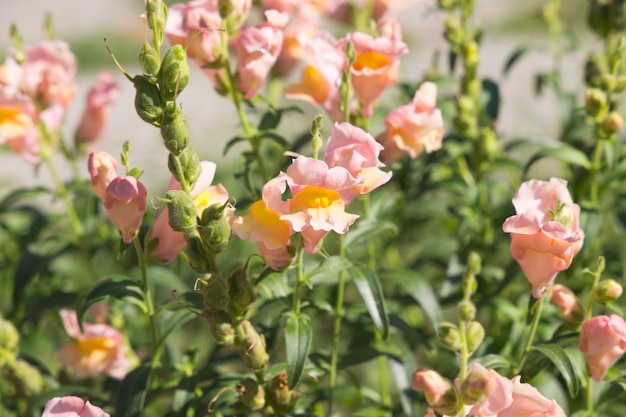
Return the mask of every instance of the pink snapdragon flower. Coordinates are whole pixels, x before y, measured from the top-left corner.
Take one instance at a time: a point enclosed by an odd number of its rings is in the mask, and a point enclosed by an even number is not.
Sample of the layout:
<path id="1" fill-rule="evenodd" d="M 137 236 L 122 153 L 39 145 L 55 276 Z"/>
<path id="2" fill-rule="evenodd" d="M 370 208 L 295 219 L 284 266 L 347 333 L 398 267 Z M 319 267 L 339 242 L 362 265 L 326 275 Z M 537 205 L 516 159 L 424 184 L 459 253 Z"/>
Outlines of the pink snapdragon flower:
<path id="1" fill-rule="evenodd" d="M 117 176 L 118 164 L 116 160 L 108 153 L 104 151 L 94 151 L 89 154 L 88 159 L 88 171 L 91 178 L 91 187 L 101 200 L 106 199 L 106 189 L 113 179 Z"/>
<path id="2" fill-rule="evenodd" d="M 339 41 L 339 48 L 345 53 L 348 43 L 352 42 L 356 54 L 356 58 L 350 69 L 352 86 L 361 106 L 362 116 L 369 117 L 373 114 L 374 105 L 384 90 L 390 85 L 397 82 L 400 62 L 397 58 L 409 52 L 406 44 L 399 40 L 395 40 L 384 36 L 375 38 L 365 33 L 356 32 L 349 34 Z"/>
<path id="3" fill-rule="evenodd" d="M 97 406 L 92 405 L 89 401 L 84 402 L 82 398 L 73 396 L 67 396 L 63 397 L 57 397 L 53 398 L 47 402 L 43 413 L 41 417 L 110 417 L 110 415 Z"/>
<path id="4" fill-rule="evenodd" d="M 283 44 L 274 69 L 280 75 L 287 75 L 294 67 L 300 63 L 305 55 L 305 44 L 318 32 L 320 23 L 320 15 L 318 10 L 313 5 L 307 4 L 299 6 L 289 20 L 286 26 L 282 28 L 283 34 Z"/>
<path id="5" fill-rule="evenodd" d="M 78 146 L 89 144 L 99 139 L 102 135 L 107 122 L 109 108 L 118 98 L 120 91 L 118 86 L 114 78 L 110 73 L 104 72 L 98 73 L 98 81 L 90 90 L 87 97 L 87 102 L 75 135 L 75 141 Z"/>
<path id="6" fill-rule="evenodd" d="M 413 160 L 423 151 L 430 153 L 440 149 L 442 145 L 444 123 L 441 112 L 436 106 L 437 92 L 437 85 L 431 82 L 424 82 L 417 91 L 411 103 L 399 107 L 391 111 L 385 119 L 385 131 L 379 140 L 384 145 L 383 160 L 388 165 L 408 153 Z"/>
<path id="7" fill-rule="evenodd" d="M 591 317 L 583 323 L 579 339 L 579 347 L 585 355 L 587 363 L 587 368 L 591 376 L 595 381 L 599 381 L 603 380 L 606 373 L 626 351 L 626 321 L 620 316 L 613 314 L 609 316 L 604 315 Z"/>
<path id="8" fill-rule="evenodd" d="M 57 356 L 62 365 L 69 367 L 77 378 L 89 378 L 104 373 L 113 378 L 120 380 L 124 378 L 132 364 L 130 357 L 131 353 L 127 349 L 123 342 L 123 338 L 120 332 L 111 326 L 104 324 L 83 323 L 84 333 L 80 329 L 76 313 L 70 310 L 64 309 L 60 312 L 64 327 L 69 336 L 76 340 L 65 345 L 58 351 Z"/>
<path id="9" fill-rule="evenodd" d="M 31 99 L 22 93 L 15 86 L 0 86 L 0 145 L 6 144 L 17 154 L 21 156 L 28 162 L 32 164 L 37 164 L 40 160 L 39 154 L 41 147 L 38 138 L 38 132 L 36 126 L 36 111 L 35 106 Z"/>
<path id="10" fill-rule="evenodd" d="M 281 51 L 283 43 L 283 33 L 281 29 L 287 22 L 288 17 L 271 10 L 265 12 L 268 21 L 242 30 L 235 44 L 235 49 L 238 59 L 236 73 L 236 86 L 244 95 L 246 99 L 252 98 L 264 82 L 275 63 Z"/>
<path id="11" fill-rule="evenodd" d="M 147 191 L 144 185 L 136 178 L 132 176 L 118 177 L 112 180 L 106 189 L 104 203 L 107 212 L 120 231 L 124 242 L 128 244 L 131 243 L 141 224 L 146 208 Z"/>
<path id="12" fill-rule="evenodd" d="M 150 231 L 149 239 L 158 239 L 158 243 L 156 248 L 151 255 L 165 263 L 171 263 L 187 245 L 183 233 L 174 231 L 169 224 L 169 211 L 166 206 L 163 211 L 158 216 Z M 200 161 L 201 172 L 190 194 L 197 210 L 197 215 L 201 216 L 205 208 L 213 204 L 218 204 L 223 205 L 229 200 L 229 196 L 228 192 L 222 184 L 212 185 L 214 179 L 216 168 L 216 164 L 208 161 Z M 176 179 L 172 177 L 168 186 L 168 190 L 181 190 L 181 185 Z"/>
<path id="13" fill-rule="evenodd" d="M 329 138 L 325 155 L 325 161 L 330 168 L 337 166 L 346 168 L 354 178 L 363 178 L 363 183 L 351 189 L 355 192 L 353 197 L 347 196 L 343 198 L 347 204 L 359 194 L 366 194 L 391 180 L 392 173 L 383 171 L 379 168 L 385 165 L 378 159 L 383 147 L 370 134 L 359 128 L 345 122 L 343 123 L 335 123 Z"/>
<path id="14" fill-rule="evenodd" d="M 506 219 L 503 225 L 503 230 L 511 235 L 511 252 L 532 286 L 532 295 L 536 298 L 540 298 L 546 288 L 556 277 L 557 273 L 570 267 L 573 258 L 581 249 L 585 235 L 579 225 L 580 207 L 573 202 L 567 188 L 567 181 L 553 177 L 549 181 L 530 180 L 523 183 L 513 198 L 513 204 L 517 214 Z"/>

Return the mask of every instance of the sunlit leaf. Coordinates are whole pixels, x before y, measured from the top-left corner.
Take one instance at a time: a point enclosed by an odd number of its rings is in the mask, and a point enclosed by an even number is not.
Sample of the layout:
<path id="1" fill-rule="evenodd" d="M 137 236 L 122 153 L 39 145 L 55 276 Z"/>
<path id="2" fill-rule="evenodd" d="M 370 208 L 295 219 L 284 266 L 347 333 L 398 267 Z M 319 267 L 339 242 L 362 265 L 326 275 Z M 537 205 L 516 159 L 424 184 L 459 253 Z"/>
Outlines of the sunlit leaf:
<path id="1" fill-rule="evenodd" d="M 385 338 L 388 336 L 389 328 L 389 319 L 386 310 L 385 302 L 379 279 L 376 273 L 368 267 L 364 265 L 354 265 L 347 270 L 356 285 L 366 306 L 372 320 L 381 335 Z"/>
<path id="2" fill-rule="evenodd" d="M 293 314 L 287 314 L 285 329 L 286 352 L 288 383 L 290 391 L 295 388 L 300 380 L 305 363 L 308 357 L 312 338 L 312 329 L 308 322 L 308 317 L 302 314 L 296 316 Z"/>

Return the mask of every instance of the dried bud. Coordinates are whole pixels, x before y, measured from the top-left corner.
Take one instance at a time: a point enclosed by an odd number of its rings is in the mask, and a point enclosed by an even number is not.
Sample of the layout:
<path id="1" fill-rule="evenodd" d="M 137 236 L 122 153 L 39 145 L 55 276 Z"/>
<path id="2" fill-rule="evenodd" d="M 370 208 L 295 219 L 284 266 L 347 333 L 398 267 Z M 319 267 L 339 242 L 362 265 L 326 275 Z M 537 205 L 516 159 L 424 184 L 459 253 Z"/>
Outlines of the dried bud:
<path id="1" fill-rule="evenodd" d="M 261 410 L 265 405 L 265 392 L 262 386 L 255 380 L 251 378 L 247 378 L 237 383 L 236 389 L 240 396 L 242 403 L 248 408 L 252 410 Z"/>
<path id="2" fill-rule="evenodd" d="M 609 113 L 602 126 L 603 130 L 608 134 L 613 134 L 618 132 L 622 129 L 624 124 L 624 120 L 622 116 L 614 111 Z"/>
<path id="3" fill-rule="evenodd" d="M 459 351 L 462 345 L 461 340 L 460 334 L 458 328 L 455 324 L 448 322 L 443 322 L 438 326 L 437 336 L 439 341 L 447 348 L 455 352 Z"/>
<path id="4" fill-rule="evenodd" d="M 209 311 L 220 311 L 225 310 L 228 305 L 230 300 L 229 289 L 229 282 L 217 275 L 207 274 L 203 278 L 198 278 L 198 282 L 201 287 L 199 289 L 203 296 L 204 304 Z"/>
<path id="5" fill-rule="evenodd" d="M 190 147 L 185 147 L 178 157 L 170 153 L 168 157 L 168 168 L 175 178 L 178 181 L 182 183 L 183 179 L 192 188 L 202 171 L 202 170 L 197 153 Z M 181 167 L 184 178 L 180 178 L 178 169 L 177 168 L 176 159 Z"/>
<path id="6" fill-rule="evenodd" d="M 235 332 L 228 314 L 223 311 L 211 311 L 207 309 L 204 312 L 204 316 L 208 322 L 210 331 L 212 335 L 219 344 L 231 346 L 234 345 L 235 339 Z"/>
<path id="7" fill-rule="evenodd" d="M 159 75 L 159 81 L 164 97 L 168 100 L 172 100 L 182 92 L 189 82 L 189 66 L 187 60 L 186 51 L 182 45 L 178 44 L 170 48 L 163 59 Z"/>
<path id="8" fill-rule="evenodd" d="M 170 227 L 175 231 L 187 234 L 194 232 L 197 227 L 197 213 L 196 208 L 189 194 L 181 190 L 170 190 L 165 195 L 167 202 Z"/>
<path id="9" fill-rule="evenodd" d="M 198 227 L 199 232 L 205 247 L 213 253 L 217 253 L 221 252 L 227 248 L 230 239 L 231 231 L 230 225 L 225 215 L 225 210 L 229 205 L 229 201 L 222 205 L 216 203 L 211 205 L 204 209 Z"/>
<path id="10" fill-rule="evenodd" d="M 295 396 L 293 392 L 288 389 L 288 377 L 286 371 L 283 371 L 273 378 L 270 385 L 272 404 L 276 409 L 280 410 L 281 414 L 288 412 L 294 404 Z"/>
<path id="11" fill-rule="evenodd" d="M 606 111 L 607 107 L 607 99 L 606 95 L 602 90 L 595 88 L 588 88 L 585 92 L 585 99 L 587 111 L 589 115 L 596 117 L 600 115 Z"/>
<path id="12" fill-rule="evenodd" d="M 165 109 L 163 120 L 161 124 L 161 133 L 165 147 L 174 155 L 179 156 L 189 143 L 189 130 L 187 121 L 182 112 L 174 102 L 168 102 Z"/>
<path id="13" fill-rule="evenodd" d="M 163 116 L 163 113 L 159 91 L 157 86 L 153 84 L 144 76 L 138 75 L 133 79 L 133 83 L 136 90 L 135 100 L 134 104 L 137 113 L 142 120 L 155 126 L 160 127 Z"/>
<path id="14" fill-rule="evenodd" d="M 475 369 L 470 371 L 463 383 L 461 389 L 465 404 L 472 405 L 477 403 L 489 397 L 498 387 L 498 382 L 494 374 L 488 370 L 484 369 Z"/>
<path id="15" fill-rule="evenodd" d="M 152 47 L 149 43 L 145 42 L 142 48 L 140 55 L 140 64 L 144 74 L 151 76 L 155 76 L 158 74 L 160 67 L 160 57 L 156 50 Z"/>
<path id="16" fill-rule="evenodd" d="M 469 321 L 475 319 L 476 309 L 475 304 L 470 301 L 462 301 L 457 305 L 457 309 L 458 315 L 460 320 L 465 321 Z"/>
<path id="17" fill-rule="evenodd" d="M 241 323 L 243 330 L 243 339 L 239 339 L 238 342 L 240 353 L 247 367 L 254 371 L 262 370 L 266 367 L 269 357 L 266 351 L 264 339 L 257 332 L 249 321 L 246 320 Z"/>
<path id="18" fill-rule="evenodd" d="M 230 288 L 229 292 L 232 311 L 236 317 L 244 317 L 250 306 L 255 300 L 254 290 L 248 279 L 245 266 L 239 266 L 232 271 L 228 278 Z"/>
<path id="19" fill-rule="evenodd" d="M 467 324 L 466 332 L 467 346 L 469 353 L 474 352 L 480 345 L 484 339 L 485 333 L 483 326 L 479 322 L 475 321 L 472 321 Z"/>
<path id="20" fill-rule="evenodd" d="M 615 300 L 621 296 L 623 290 L 622 285 L 611 279 L 601 281 L 595 289 L 593 296 L 595 300 L 601 303 L 606 303 Z"/>

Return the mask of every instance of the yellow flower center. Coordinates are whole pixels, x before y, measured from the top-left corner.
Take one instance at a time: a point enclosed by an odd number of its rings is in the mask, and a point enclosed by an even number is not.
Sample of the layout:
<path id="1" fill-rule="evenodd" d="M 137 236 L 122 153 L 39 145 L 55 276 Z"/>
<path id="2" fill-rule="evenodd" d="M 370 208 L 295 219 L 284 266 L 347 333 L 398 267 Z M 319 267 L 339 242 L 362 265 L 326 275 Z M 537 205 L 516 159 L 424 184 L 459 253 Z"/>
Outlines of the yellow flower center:
<path id="1" fill-rule="evenodd" d="M 205 190 L 193 198 L 194 205 L 195 205 L 198 216 L 201 216 L 205 208 L 209 206 L 209 200 L 210 196 L 208 190 Z"/>
<path id="2" fill-rule="evenodd" d="M 373 51 L 369 51 L 357 55 L 355 62 L 353 64 L 353 68 L 358 71 L 360 71 L 365 68 L 376 69 L 384 68 L 390 64 L 389 58 L 383 54 Z"/>
<path id="3" fill-rule="evenodd" d="M 291 212 L 296 212 L 314 208 L 320 208 L 325 209 L 331 206 L 336 200 L 342 200 L 340 195 L 337 191 L 328 189 L 322 187 L 309 185 L 307 186 L 293 197 L 290 204 Z"/>
<path id="4" fill-rule="evenodd" d="M 79 350 L 82 354 L 86 355 L 94 353 L 98 351 L 102 351 L 107 352 L 108 356 L 114 357 L 116 350 L 116 345 L 115 341 L 111 338 L 107 337 L 94 337 L 96 338 L 83 339 L 77 340 L 77 345 Z"/>

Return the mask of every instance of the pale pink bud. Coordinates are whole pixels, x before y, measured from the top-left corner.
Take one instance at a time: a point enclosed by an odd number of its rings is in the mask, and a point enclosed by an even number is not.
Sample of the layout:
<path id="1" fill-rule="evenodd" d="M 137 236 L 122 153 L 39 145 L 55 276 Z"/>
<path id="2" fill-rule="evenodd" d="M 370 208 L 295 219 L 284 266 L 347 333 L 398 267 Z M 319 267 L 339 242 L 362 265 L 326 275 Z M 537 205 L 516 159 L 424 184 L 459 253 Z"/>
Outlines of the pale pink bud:
<path id="1" fill-rule="evenodd" d="M 146 203 L 147 191 L 144 185 L 134 177 L 130 176 L 124 177 L 117 177 L 113 179 L 106 189 L 105 200 L 105 207 L 109 215 L 120 231 L 124 242 L 131 243 L 134 236 L 140 227 L 143 216 L 146 210 Z"/>
<path id="2" fill-rule="evenodd" d="M 97 84 L 93 86 L 89 92 L 85 109 L 75 135 L 75 141 L 79 147 L 81 143 L 87 144 L 92 143 L 101 137 L 107 122 L 108 110 L 112 103 L 116 100 L 119 95 L 119 88 L 112 75 L 106 72 L 101 72 L 98 76 L 98 80 Z"/>
<path id="3" fill-rule="evenodd" d="M 552 289 L 552 292 L 550 298 L 550 303 L 558 307 L 560 317 L 567 322 L 574 324 L 579 324 L 583 318 L 583 311 L 580 302 L 572 291 L 566 287 L 560 284 L 555 284 Z"/>
<path id="4" fill-rule="evenodd" d="M 412 374 L 412 385 L 413 389 L 423 392 L 433 398 L 437 398 L 442 396 L 453 388 L 450 381 L 442 376 L 436 371 L 428 369 L 419 369 Z"/>
<path id="5" fill-rule="evenodd" d="M 55 397 L 48 401 L 43 412 L 42 417 L 110 417 L 110 415 L 97 406 L 92 405 L 89 401 L 84 402 L 82 398 L 73 396 L 66 396 L 64 397 Z"/>
<path id="6" fill-rule="evenodd" d="M 91 186 L 95 193 L 103 200 L 105 199 L 107 187 L 117 175 L 118 163 L 109 153 L 102 151 L 94 151 L 89 154 L 88 161 L 88 169 L 91 180 Z"/>
<path id="7" fill-rule="evenodd" d="M 610 316 L 603 315 L 590 318 L 583 323 L 579 339 L 579 347 L 586 357 L 587 363 L 587 368 L 592 378 L 596 381 L 602 381 L 607 371 L 626 351 L 626 323 L 622 317 L 614 314 Z"/>

